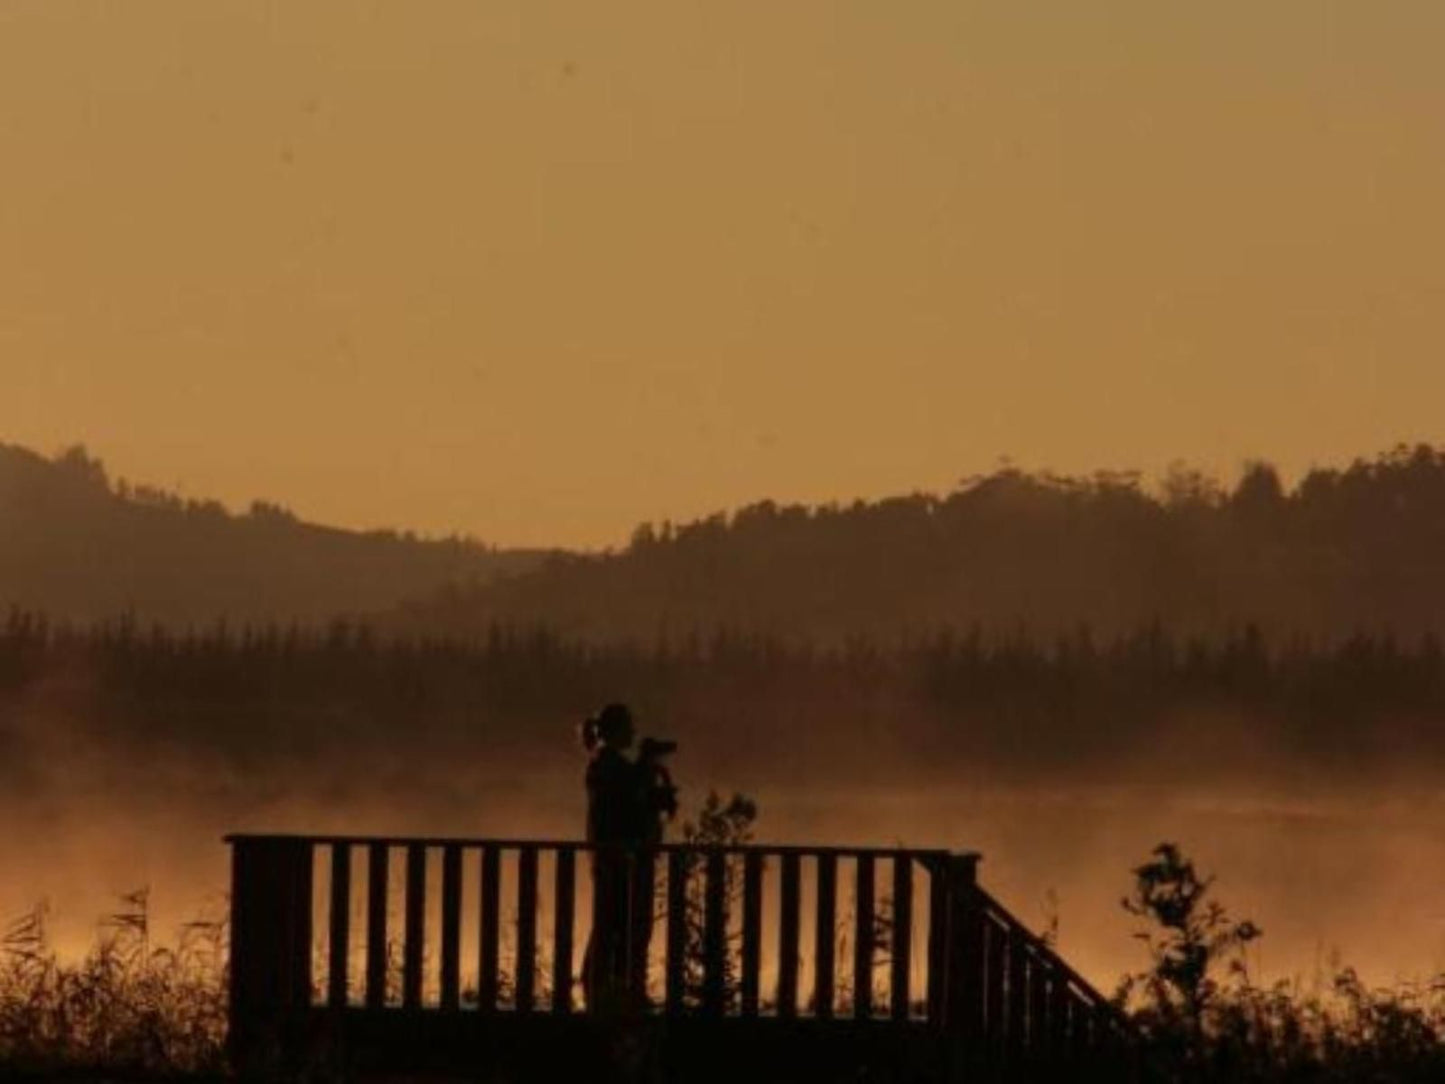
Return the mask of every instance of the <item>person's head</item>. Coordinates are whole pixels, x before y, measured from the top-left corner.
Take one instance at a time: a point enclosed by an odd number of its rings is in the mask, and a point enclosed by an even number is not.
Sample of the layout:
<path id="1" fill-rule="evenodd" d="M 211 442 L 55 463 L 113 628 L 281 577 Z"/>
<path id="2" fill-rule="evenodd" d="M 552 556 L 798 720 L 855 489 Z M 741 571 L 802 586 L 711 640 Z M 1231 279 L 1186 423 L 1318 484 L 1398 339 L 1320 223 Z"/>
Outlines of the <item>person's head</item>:
<path id="1" fill-rule="evenodd" d="M 584 745 L 591 751 L 599 744 L 621 751 L 631 746 L 634 736 L 633 722 L 630 711 L 624 704 L 614 702 L 608 704 L 595 715 L 589 718 L 584 725 L 583 737 Z"/>

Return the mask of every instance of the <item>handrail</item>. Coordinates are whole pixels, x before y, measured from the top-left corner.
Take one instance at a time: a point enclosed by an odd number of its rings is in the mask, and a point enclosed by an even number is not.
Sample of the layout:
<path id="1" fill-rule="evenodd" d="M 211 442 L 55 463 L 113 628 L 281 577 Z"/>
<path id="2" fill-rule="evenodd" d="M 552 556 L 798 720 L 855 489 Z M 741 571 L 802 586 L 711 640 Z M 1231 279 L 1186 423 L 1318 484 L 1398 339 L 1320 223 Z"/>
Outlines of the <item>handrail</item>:
<path id="1" fill-rule="evenodd" d="M 979 886 L 976 891 L 987 912 L 1001 920 L 1007 925 L 1011 936 L 1018 936 L 1022 941 L 1039 954 L 1088 1000 L 1100 1007 L 1115 1008 L 1113 1002 L 1073 969 L 1040 937 L 1031 931 L 992 895 Z"/>
<path id="2" fill-rule="evenodd" d="M 857 846 L 824 846 L 781 844 L 726 844 L 666 842 L 637 846 L 606 844 L 574 839 L 498 838 L 475 837 L 276 833 L 231 833 L 221 837 L 227 845 L 245 841 L 287 841 L 328 846 L 365 846 L 370 845 L 443 847 L 452 846 L 509 849 L 533 848 L 541 850 L 570 849 L 584 851 L 644 851 L 662 854 L 677 853 L 707 853 L 853 857 L 900 857 L 922 862 L 938 861 L 952 857 L 978 857 L 978 852 L 962 852 L 933 848 Z"/>

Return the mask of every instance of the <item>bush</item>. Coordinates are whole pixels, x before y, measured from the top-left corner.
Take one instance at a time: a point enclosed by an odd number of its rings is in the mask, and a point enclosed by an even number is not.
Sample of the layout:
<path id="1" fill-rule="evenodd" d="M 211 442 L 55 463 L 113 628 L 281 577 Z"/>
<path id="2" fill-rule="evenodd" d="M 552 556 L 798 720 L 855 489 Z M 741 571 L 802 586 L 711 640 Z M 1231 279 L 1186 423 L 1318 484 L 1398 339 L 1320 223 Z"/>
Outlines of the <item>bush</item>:
<path id="1" fill-rule="evenodd" d="M 1151 967 L 1123 979 L 1116 998 L 1140 1029 L 1148 1079 L 1175 1082 L 1337 1082 L 1395 1084 L 1445 1080 L 1445 975 L 1424 986 L 1406 985 L 1384 990 L 1366 988 L 1352 968 L 1342 968 L 1325 990 L 1304 991 L 1289 981 L 1262 987 L 1250 980 L 1243 949 L 1263 933 L 1253 922 L 1233 920 L 1224 906 L 1210 897 L 1213 877 L 1202 877 L 1174 843 L 1161 843 L 1147 862 L 1134 869 L 1135 889 L 1122 906 L 1142 921 L 1136 936 L 1147 945 Z"/>

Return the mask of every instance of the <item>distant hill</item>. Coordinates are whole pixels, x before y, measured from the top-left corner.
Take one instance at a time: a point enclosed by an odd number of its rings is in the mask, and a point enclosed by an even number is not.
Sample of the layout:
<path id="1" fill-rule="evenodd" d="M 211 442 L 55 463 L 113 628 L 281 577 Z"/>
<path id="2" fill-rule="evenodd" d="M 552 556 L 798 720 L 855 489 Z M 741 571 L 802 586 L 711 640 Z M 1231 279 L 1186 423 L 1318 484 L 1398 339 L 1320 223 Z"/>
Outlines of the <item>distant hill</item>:
<path id="1" fill-rule="evenodd" d="M 467 540 L 423 540 L 389 531 L 355 532 L 303 522 L 279 506 L 257 501 L 245 514 L 233 515 L 217 502 L 185 500 L 160 490 L 110 482 L 101 463 L 77 447 L 51 460 L 17 446 L 0 444 L 0 607 L 41 610 L 56 618 L 86 621 L 130 612 L 141 620 L 174 623 L 318 621 L 338 615 L 391 608 L 404 598 L 432 593 L 449 584 L 473 587 L 536 564 L 543 554 L 531 551 L 501 551 Z"/>
<path id="2" fill-rule="evenodd" d="M 1105 638 L 1157 623 L 1177 633 L 1224 634 L 1251 626 L 1284 643 L 1295 635 L 1336 640 L 1364 631 L 1412 637 L 1445 629 L 1445 451 L 1404 446 L 1341 470 L 1315 469 L 1288 492 L 1268 464 L 1253 464 L 1232 491 L 1195 472 L 1177 471 L 1154 494 L 1128 474 L 1065 479 L 1006 470 L 967 482 L 945 497 L 921 494 L 843 506 L 780 506 L 768 501 L 680 526 L 641 526 L 624 552 L 607 555 L 557 555 L 521 576 L 435 596 L 404 608 L 399 621 L 412 628 L 478 636 L 495 624 L 546 624 L 590 638 L 681 641 L 725 629 L 836 645 L 859 636 L 884 645 L 900 636 L 928 636 L 943 628 L 1075 637 L 1085 628 Z"/>

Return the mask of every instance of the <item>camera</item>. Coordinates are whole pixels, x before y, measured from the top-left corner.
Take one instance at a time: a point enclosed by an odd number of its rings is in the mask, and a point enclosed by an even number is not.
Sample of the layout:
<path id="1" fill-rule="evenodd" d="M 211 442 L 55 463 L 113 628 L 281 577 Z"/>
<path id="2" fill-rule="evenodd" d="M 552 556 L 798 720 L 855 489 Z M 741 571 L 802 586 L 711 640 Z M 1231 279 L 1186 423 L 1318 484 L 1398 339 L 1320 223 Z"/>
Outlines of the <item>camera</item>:
<path id="1" fill-rule="evenodd" d="M 639 760 L 650 760 L 677 752 L 678 744 L 675 740 L 668 740 L 649 737 L 643 737 L 639 745 Z"/>
<path id="2" fill-rule="evenodd" d="M 645 737 L 639 743 L 637 762 L 648 772 L 648 804 L 655 813 L 663 813 L 670 821 L 678 811 L 677 788 L 666 766 L 661 762 L 661 758 L 676 752 L 677 741 Z"/>

